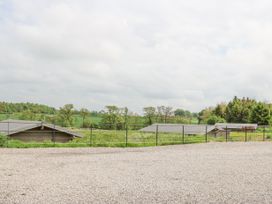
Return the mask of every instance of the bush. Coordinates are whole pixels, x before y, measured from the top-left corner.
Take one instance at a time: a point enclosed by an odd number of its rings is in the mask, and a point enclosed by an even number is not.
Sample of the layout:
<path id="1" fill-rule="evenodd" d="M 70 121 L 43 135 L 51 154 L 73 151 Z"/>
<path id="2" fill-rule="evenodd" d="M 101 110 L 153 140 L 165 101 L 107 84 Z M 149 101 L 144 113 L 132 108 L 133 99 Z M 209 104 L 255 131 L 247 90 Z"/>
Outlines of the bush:
<path id="1" fill-rule="evenodd" d="M 226 122 L 225 119 L 222 118 L 218 116 L 212 115 L 208 118 L 207 123 L 207 124 L 212 125 L 214 125 L 216 123 L 225 123 Z"/>
<path id="2" fill-rule="evenodd" d="M 7 137 L 3 135 L 0 134 L 0 147 L 5 147 L 7 143 Z"/>

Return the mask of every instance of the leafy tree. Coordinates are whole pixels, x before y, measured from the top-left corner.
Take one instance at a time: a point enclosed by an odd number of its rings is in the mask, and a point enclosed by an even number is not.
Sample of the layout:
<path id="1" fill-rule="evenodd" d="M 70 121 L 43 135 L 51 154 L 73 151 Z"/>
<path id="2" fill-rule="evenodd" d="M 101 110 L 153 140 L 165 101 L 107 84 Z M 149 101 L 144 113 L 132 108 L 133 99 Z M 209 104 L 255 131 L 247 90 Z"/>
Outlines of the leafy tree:
<path id="1" fill-rule="evenodd" d="M 150 125 L 152 125 L 154 122 L 156 115 L 156 108 L 154 107 L 145 107 L 144 109 L 143 107 L 144 115 L 145 119 L 147 124 Z"/>
<path id="2" fill-rule="evenodd" d="M 81 108 L 83 109 L 80 109 L 80 114 L 82 118 L 82 127 L 84 127 L 86 117 L 90 114 L 89 110 L 85 108 Z"/>
<path id="3" fill-rule="evenodd" d="M 192 117 L 192 113 L 190 111 L 181 109 L 177 109 L 174 111 L 174 115 L 176 116 L 180 116 L 182 117 L 191 118 Z"/>
<path id="4" fill-rule="evenodd" d="M 36 120 L 36 116 L 34 112 L 33 114 L 33 112 L 29 110 L 24 110 L 26 111 L 21 112 L 21 115 L 20 113 L 19 119 L 24 120 Z"/>
<path id="5" fill-rule="evenodd" d="M 229 103 L 226 108 L 226 118 L 228 122 L 239 123 L 250 123 L 251 121 L 251 114 L 253 109 L 256 104 L 256 101 L 248 98 L 244 98 L 240 99 L 238 97 L 234 97 L 233 101 L 229 102 Z"/>
<path id="6" fill-rule="evenodd" d="M 207 123 L 207 121 L 213 114 L 214 109 L 211 107 L 207 108 L 206 108 L 201 111 L 198 115 L 198 122 L 199 124 L 203 123 Z"/>
<path id="7" fill-rule="evenodd" d="M 61 120 L 61 124 L 64 126 L 72 126 L 73 124 L 73 117 L 72 117 L 74 113 L 74 108 L 73 104 L 68 104 L 64 105 L 64 106 L 60 108 L 59 113 L 59 119 Z"/>
<path id="8" fill-rule="evenodd" d="M 218 104 L 215 108 L 213 112 L 214 114 L 215 115 L 219 117 L 224 118 L 226 117 L 226 111 L 227 105 L 224 103 L 220 103 L 222 104 Z"/>
<path id="9" fill-rule="evenodd" d="M 259 102 L 254 108 L 252 112 L 252 122 L 255 123 L 259 124 L 260 125 L 269 125 L 271 120 L 271 116 L 269 107 L 263 103 Z"/>
<path id="10" fill-rule="evenodd" d="M 173 111 L 173 108 L 168 106 L 169 107 L 163 106 L 158 106 L 157 108 L 157 112 L 161 122 L 166 123 L 167 123 L 167 122 L 169 118 L 170 117 L 171 117 L 173 113 L 172 109 Z"/>
<path id="11" fill-rule="evenodd" d="M 212 125 L 216 124 L 217 123 L 225 123 L 226 122 L 225 119 L 220 117 L 221 116 L 212 115 L 210 116 L 209 116 L 207 120 L 207 124 Z"/>
<path id="12" fill-rule="evenodd" d="M 122 122 L 123 122 L 121 113 L 121 109 L 116 106 L 106 106 L 105 109 L 106 109 L 102 117 L 101 123 L 100 123 L 103 128 L 108 129 L 121 129 L 122 127 Z"/>

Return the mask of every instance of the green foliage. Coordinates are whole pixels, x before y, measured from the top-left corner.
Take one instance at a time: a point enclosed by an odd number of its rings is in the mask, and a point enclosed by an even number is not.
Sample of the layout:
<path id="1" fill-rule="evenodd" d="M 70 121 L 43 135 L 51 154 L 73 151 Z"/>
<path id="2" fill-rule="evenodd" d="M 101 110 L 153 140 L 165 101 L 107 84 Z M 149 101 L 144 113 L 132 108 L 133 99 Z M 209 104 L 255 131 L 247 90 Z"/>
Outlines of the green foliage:
<path id="1" fill-rule="evenodd" d="M 44 105 L 31 103 L 14 103 L 0 102 L 0 113 L 9 113 L 9 114 L 13 113 L 17 113 L 25 111 L 29 111 L 35 114 L 54 114 L 56 113 L 56 109 L 55 108 Z"/>
<path id="2" fill-rule="evenodd" d="M 271 120 L 271 116 L 269 107 L 266 105 L 262 103 L 259 103 L 253 108 L 252 113 L 252 122 L 257 123 L 260 125 L 269 125 Z"/>
<path id="3" fill-rule="evenodd" d="M 213 113 L 214 115 L 219 117 L 222 118 L 226 118 L 226 113 L 227 105 L 224 103 L 220 103 L 222 104 L 218 104 L 213 111 Z"/>
<path id="4" fill-rule="evenodd" d="M 145 123 L 148 125 L 152 125 L 154 123 L 156 115 L 156 108 L 154 107 L 144 107 L 143 110 L 144 111 Z"/>
<path id="5" fill-rule="evenodd" d="M 169 121 L 169 120 L 173 114 L 173 108 L 168 106 L 158 106 L 157 109 L 158 120 L 159 122 L 168 123 Z"/>
<path id="6" fill-rule="evenodd" d="M 207 123 L 207 121 L 213 114 L 214 109 L 211 107 L 204 109 L 198 114 L 198 121 L 199 125 L 201 123 Z"/>
<path id="7" fill-rule="evenodd" d="M 64 105 L 64 106 L 60 108 L 58 115 L 59 119 L 62 124 L 62 126 L 69 127 L 73 126 L 73 120 L 74 108 L 73 104 L 68 104 Z"/>
<path id="8" fill-rule="evenodd" d="M 105 108 L 106 110 L 102 117 L 102 119 L 100 125 L 102 128 L 107 129 L 122 129 L 123 124 L 124 122 L 124 118 L 122 116 L 122 109 L 117 107 L 118 106 L 106 106 Z"/>
<path id="9" fill-rule="evenodd" d="M 89 110 L 85 108 L 83 108 L 80 110 L 80 114 L 82 118 L 82 127 L 89 127 L 91 122 L 89 119 L 89 121 L 85 121 L 86 117 L 90 114 Z"/>
<path id="10" fill-rule="evenodd" d="M 226 122 L 225 119 L 215 115 L 211 115 L 207 120 L 207 124 L 212 125 L 213 125 L 217 123 L 225 123 Z"/>
<path id="11" fill-rule="evenodd" d="M 239 123 L 250 123 L 251 121 L 251 114 L 253 109 L 256 104 L 256 101 L 248 98 L 244 98 L 240 99 L 236 97 L 232 100 L 234 101 L 229 102 L 229 103 L 226 108 L 226 119 L 228 122 Z"/>
<path id="12" fill-rule="evenodd" d="M 7 137 L 1 134 L 0 135 L 0 147 L 5 147 L 7 143 Z"/>
<path id="13" fill-rule="evenodd" d="M 207 108 L 201 111 L 198 118 L 200 123 L 215 124 L 213 123 L 220 122 L 241 123 L 257 123 L 260 125 L 269 125 L 271 120 L 271 113 L 270 115 L 271 108 L 271 104 L 267 104 L 263 102 L 258 102 L 255 100 L 248 98 L 242 98 L 234 97 L 234 99 L 227 104 L 223 103 L 219 104 L 214 108 Z"/>
<path id="14" fill-rule="evenodd" d="M 176 116 L 180 116 L 186 118 L 191 118 L 193 114 L 189 111 L 187 110 L 180 109 L 176 109 L 174 112 L 175 117 Z"/>

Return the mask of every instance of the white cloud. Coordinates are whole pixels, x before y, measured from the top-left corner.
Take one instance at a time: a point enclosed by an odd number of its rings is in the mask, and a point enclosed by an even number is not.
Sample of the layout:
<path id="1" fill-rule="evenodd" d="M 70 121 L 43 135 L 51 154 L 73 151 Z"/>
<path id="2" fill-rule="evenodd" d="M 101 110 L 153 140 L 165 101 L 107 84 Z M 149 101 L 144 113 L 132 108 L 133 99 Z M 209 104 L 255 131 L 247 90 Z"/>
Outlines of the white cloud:
<path id="1" fill-rule="evenodd" d="M 66 103 L 73 103 L 80 107 L 84 106 L 93 109 L 101 109 L 104 105 L 111 104 L 126 106 L 135 111 L 140 111 L 143 106 L 152 105 L 168 105 L 185 108 L 196 111 L 219 102 L 231 99 L 234 95 L 243 96 L 249 96 L 262 100 L 272 100 L 269 92 L 272 87 L 271 75 L 272 17 L 271 11 L 272 3 L 267 0 L 256 1 L 250 0 L 233 0 L 227 1 L 209 0 L 204 2 L 199 0 L 185 1 L 186 0 L 130 1 L 122 0 L 114 1 L 104 0 L 80 1 L 60 0 L 39 1 L 29 0 L 22 1 L 16 0 L 9 1 L 0 0 L 0 84 L 1 100 L 18 101 L 30 101 L 60 106 Z"/>

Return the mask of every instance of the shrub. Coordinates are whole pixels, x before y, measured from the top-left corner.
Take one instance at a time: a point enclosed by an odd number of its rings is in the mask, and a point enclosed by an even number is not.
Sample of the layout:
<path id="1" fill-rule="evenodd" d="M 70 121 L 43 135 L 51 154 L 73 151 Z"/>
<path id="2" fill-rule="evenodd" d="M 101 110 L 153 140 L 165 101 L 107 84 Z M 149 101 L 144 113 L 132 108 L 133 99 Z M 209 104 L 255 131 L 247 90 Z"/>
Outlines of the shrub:
<path id="1" fill-rule="evenodd" d="M 212 125 L 214 125 L 216 123 L 225 123 L 226 122 L 225 119 L 222 118 L 218 116 L 212 115 L 208 118 L 207 123 L 207 124 Z"/>
<path id="2" fill-rule="evenodd" d="M 5 147 L 7 143 L 7 137 L 3 135 L 0 134 L 0 147 Z"/>

